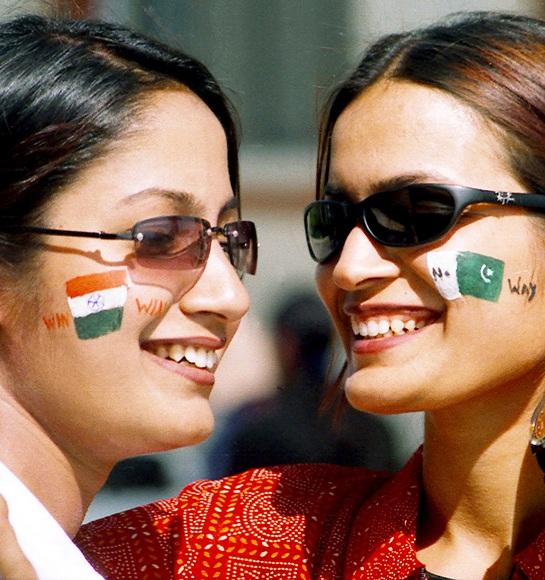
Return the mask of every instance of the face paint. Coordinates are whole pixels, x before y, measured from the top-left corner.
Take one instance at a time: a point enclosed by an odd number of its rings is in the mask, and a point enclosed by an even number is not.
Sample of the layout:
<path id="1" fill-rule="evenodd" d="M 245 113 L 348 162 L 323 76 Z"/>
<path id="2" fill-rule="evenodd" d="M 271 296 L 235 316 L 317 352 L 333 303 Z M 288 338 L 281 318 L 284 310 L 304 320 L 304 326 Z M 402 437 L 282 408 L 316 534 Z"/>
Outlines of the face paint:
<path id="1" fill-rule="evenodd" d="M 42 316 L 42 320 L 47 330 L 50 331 L 59 329 L 64 328 L 69 328 L 70 325 L 68 316 L 64 313 L 58 312 Z"/>
<path id="2" fill-rule="evenodd" d="M 117 330 L 121 327 L 123 311 L 127 296 L 126 273 L 123 269 L 77 277 L 66 282 L 66 290 L 68 302 L 74 321 L 77 334 L 80 339 L 89 339 L 96 338 Z"/>
<path id="3" fill-rule="evenodd" d="M 468 295 L 488 301 L 497 302 L 501 291 L 504 267 L 504 262 L 492 257 L 470 252 L 444 251 L 436 251 L 427 253 L 427 264 L 430 273 L 440 294 L 445 298 L 449 300 L 460 298 L 464 295 Z"/>
<path id="4" fill-rule="evenodd" d="M 152 299 L 146 302 L 142 302 L 136 297 L 136 302 L 137 310 L 139 314 L 145 314 L 154 317 L 161 316 L 165 313 L 166 309 L 166 304 L 164 301 L 156 299 Z"/>
<path id="5" fill-rule="evenodd" d="M 528 282 L 521 283 L 521 277 L 519 276 L 516 282 L 510 278 L 508 278 L 508 283 L 511 294 L 516 294 L 522 296 L 526 296 L 528 303 L 532 301 L 536 294 L 537 288 L 537 284 L 530 281 Z"/>

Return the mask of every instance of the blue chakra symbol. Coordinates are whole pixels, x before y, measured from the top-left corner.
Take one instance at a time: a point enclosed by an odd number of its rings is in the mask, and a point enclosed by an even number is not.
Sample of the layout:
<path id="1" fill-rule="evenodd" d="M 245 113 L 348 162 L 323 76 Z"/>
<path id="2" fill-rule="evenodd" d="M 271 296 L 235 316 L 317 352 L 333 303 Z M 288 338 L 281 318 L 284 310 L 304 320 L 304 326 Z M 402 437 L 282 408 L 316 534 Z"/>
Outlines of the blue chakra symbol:
<path id="1" fill-rule="evenodd" d="M 88 297 L 87 302 L 88 309 L 92 312 L 98 312 L 104 309 L 105 305 L 104 302 L 104 298 L 102 294 L 98 293 L 93 293 Z"/>

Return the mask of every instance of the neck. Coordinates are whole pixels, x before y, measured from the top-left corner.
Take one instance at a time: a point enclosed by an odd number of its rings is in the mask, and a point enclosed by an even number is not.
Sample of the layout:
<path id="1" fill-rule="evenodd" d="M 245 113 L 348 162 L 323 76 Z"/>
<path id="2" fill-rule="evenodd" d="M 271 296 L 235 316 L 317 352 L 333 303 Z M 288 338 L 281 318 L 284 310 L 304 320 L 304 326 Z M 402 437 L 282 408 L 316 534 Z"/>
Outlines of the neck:
<path id="1" fill-rule="evenodd" d="M 53 441 L 36 421 L 14 401 L 3 395 L 0 399 L 0 438 L 2 445 L 0 452 L 0 459 L 29 489 L 44 505 L 70 537 L 74 536 L 78 530 L 90 503 L 107 476 L 108 469 L 100 470 L 86 466 L 83 462 L 72 456 Z"/>
<path id="2" fill-rule="evenodd" d="M 542 474 L 529 450 L 529 423 L 532 412 L 539 399 L 536 395 L 536 385 L 519 385 L 509 385 L 502 396 L 496 391 L 464 405 L 429 413 L 426 418 L 424 450 L 424 482 L 425 494 L 423 516 L 419 532 L 422 560 L 440 563 L 438 569 L 428 566 L 431 571 L 451 576 L 456 567 L 460 572 L 460 562 L 465 552 L 465 565 L 471 568 L 473 576 L 476 570 L 471 561 L 471 552 L 483 568 L 478 572 L 483 578 L 488 573 L 498 577 L 506 576 L 511 565 L 513 555 L 533 539 L 540 529 L 545 515 L 545 485 Z M 457 561 L 448 566 L 449 552 Z"/>

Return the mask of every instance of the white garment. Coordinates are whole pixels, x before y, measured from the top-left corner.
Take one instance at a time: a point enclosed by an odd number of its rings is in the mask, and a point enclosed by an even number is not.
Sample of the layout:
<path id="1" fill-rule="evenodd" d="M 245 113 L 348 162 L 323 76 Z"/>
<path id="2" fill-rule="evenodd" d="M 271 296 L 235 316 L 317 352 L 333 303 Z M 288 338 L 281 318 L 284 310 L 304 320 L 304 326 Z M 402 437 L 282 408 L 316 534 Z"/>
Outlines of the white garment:
<path id="1" fill-rule="evenodd" d="M 9 520 L 15 532 L 20 547 L 34 568 L 40 580 L 99 580 L 103 578 L 90 565 L 62 528 L 41 503 L 7 466 L 0 462 L 0 493 L 6 500 L 9 510 Z"/>

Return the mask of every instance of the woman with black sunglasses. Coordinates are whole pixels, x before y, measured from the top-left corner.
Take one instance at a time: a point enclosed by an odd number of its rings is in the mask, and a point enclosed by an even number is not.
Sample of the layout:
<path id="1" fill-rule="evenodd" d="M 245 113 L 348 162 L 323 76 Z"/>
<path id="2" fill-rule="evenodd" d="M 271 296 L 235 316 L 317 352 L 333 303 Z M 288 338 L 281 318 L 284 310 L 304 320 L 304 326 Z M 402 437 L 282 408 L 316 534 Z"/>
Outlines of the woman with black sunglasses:
<path id="1" fill-rule="evenodd" d="M 330 397 L 342 406 L 347 399 L 357 409 L 375 413 L 426 412 L 425 444 L 399 473 L 393 475 L 333 466 L 299 465 L 256 470 L 215 482 L 197 482 L 175 498 L 176 516 L 173 520 L 158 504 L 97 522 L 80 532 L 79 542 L 109 578 L 144 578 L 135 562 L 161 561 L 157 577 L 193 578 L 386 579 L 545 578 L 545 483 L 538 462 L 544 467 L 545 419 L 541 416 L 545 377 L 544 235 L 542 214 L 545 196 L 545 22 L 506 14 L 474 13 L 458 15 L 430 27 L 381 39 L 368 50 L 356 70 L 332 95 L 325 110 L 320 137 L 317 197 L 304 214 L 310 254 L 317 263 L 317 284 L 346 349 L 347 364 Z M 131 536 L 139 547 L 127 549 Z"/>
<path id="2" fill-rule="evenodd" d="M 126 457 L 194 444 L 206 438 L 214 422 L 208 402 L 217 365 L 248 308 L 248 295 L 239 277 L 255 271 L 257 249 L 254 224 L 240 219 L 237 134 L 231 108 L 216 81 L 200 62 L 114 24 L 64 21 L 28 16 L 0 24 L 0 257 L 0 440 L 0 494 L 7 504 L 10 521 L 23 552 L 40 578 L 70 579 L 99 578 L 70 539 L 76 534 L 89 504 L 116 462 Z M 20 562 L 13 548 L 6 554 L 9 530 L 1 520 L 0 555 L 6 575 Z"/>
<path id="3" fill-rule="evenodd" d="M 545 319 L 542 254 L 545 189 L 545 23 L 516 16 L 480 13 L 456 16 L 430 28 L 385 38 L 372 47 L 348 80 L 330 97 L 320 139 L 318 198 L 306 211 L 306 232 L 312 257 L 318 262 L 317 283 L 346 349 L 347 363 L 342 394 L 355 408 L 376 413 L 426 411 L 424 445 L 406 467 L 364 500 L 355 516 L 344 574 L 366 579 L 377 569 L 381 578 L 545 578 L 545 486 L 542 473 L 531 452 L 540 456 L 544 432 L 540 417 L 545 381 Z"/>

